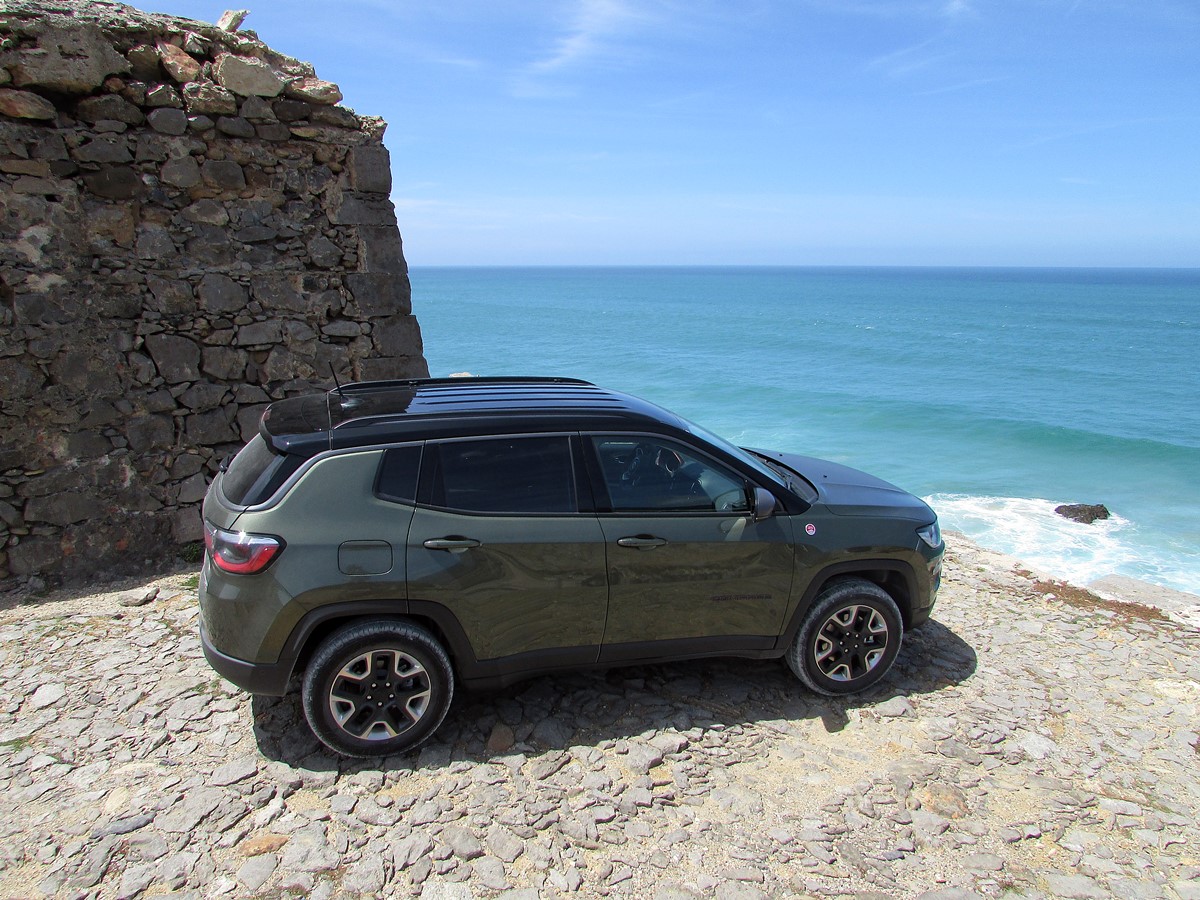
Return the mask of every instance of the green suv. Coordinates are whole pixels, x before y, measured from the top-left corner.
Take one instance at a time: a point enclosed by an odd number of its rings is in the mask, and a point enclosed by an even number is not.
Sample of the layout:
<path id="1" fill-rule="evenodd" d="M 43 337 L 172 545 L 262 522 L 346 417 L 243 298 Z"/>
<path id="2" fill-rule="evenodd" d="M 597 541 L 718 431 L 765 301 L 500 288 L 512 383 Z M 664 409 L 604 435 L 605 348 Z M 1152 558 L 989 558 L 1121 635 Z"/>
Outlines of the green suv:
<path id="1" fill-rule="evenodd" d="M 712 656 L 782 657 L 805 685 L 821 694 L 848 694 L 877 683 L 893 665 L 905 630 L 927 621 L 934 604 L 944 549 L 935 514 L 923 501 L 883 481 L 836 463 L 778 452 L 742 449 L 651 403 L 578 380 L 559 378 L 455 378 L 360 383 L 273 403 L 262 416 L 260 433 L 216 476 L 203 505 L 207 550 L 200 581 L 200 630 L 206 658 L 223 677 L 252 693 L 284 695 L 294 673 L 302 671 L 302 704 L 314 734 L 333 750 L 352 756 L 380 755 L 412 748 L 434 733 L 450 706 L 455 686 L 499 686 L 538 673 Z"/>

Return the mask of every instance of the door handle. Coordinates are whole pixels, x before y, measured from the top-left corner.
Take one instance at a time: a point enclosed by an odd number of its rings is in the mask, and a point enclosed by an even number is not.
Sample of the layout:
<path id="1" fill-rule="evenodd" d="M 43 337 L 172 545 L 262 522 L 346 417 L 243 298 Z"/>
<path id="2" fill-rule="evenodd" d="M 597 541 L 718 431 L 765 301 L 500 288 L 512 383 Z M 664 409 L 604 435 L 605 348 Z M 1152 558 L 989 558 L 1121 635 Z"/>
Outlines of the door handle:
<path id="1" fill-rule="evenodd" d="M 662 538 L 647 536 L 624 537 L 617 541 L 618 546 L 643 550 L 649 550 L 668 544 L 667 540 Z"/>
<path id="2" fill-rule="evenodd" d="M 430 539 L 423 542 L 425 548 L 433 550 L 442 550 L 457 554 L 481 545 L 479 540 L 457 537 Z"/>

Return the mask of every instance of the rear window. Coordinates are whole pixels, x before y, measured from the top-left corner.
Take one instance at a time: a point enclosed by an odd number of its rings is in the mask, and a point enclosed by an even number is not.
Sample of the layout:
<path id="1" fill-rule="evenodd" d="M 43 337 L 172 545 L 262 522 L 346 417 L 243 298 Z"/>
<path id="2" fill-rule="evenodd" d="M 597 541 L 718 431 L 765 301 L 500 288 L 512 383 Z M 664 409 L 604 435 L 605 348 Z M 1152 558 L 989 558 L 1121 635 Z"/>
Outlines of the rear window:
<path id="1" fill-rule="evenodd" d="M 452 441 L 430 447 L 437 454 L 433 488 L 432 505 L 461 511 L 492 513 L 571 513 L 577 511 L 571 450 L 568 436 L 516 438 L 507 437 L 465 441 Z"/>
<path id="2" fill-rule="evenodd" d="M 274 492 L 299 465 L 299 458 L 275 453 L 263 439 L 261 435 L 257 435 L 237 454 L 221 478 L 220 489 L 223 496 L 231 505 L 246 506 L 258 504 L 270 497 Z"/>
<path id="3" fill-rule="evenodd" d="M 376 495 L 383 499 L 407 503 L 415 502 L 418 475 L 423 445 L 417 444 L 408 446 L 390 449 L 385 452 L 376 483 Z"/>

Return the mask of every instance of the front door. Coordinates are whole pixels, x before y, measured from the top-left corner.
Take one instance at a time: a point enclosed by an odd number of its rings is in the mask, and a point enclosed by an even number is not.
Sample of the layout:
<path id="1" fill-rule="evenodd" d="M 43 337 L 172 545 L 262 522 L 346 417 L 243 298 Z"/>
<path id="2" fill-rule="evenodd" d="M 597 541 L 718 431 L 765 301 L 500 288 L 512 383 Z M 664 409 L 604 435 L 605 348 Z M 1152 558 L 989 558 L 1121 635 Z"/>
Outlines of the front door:
<path id="1" fill-rule="evenodd" d="M 756 523 L 751 517 L 752 491 L 743 477 L 685 444 L 661 437 L 642 435 L 593 435 L 587 438 L 608 495 L 607 510 L 598 514 L 608 553 L 609 609 L 601 660 L 628 660 L 668 653 L 686 654 L 770 648 L 781 630 L 792 582 L 793 550 L 789 519 L 775 516 Z"/>

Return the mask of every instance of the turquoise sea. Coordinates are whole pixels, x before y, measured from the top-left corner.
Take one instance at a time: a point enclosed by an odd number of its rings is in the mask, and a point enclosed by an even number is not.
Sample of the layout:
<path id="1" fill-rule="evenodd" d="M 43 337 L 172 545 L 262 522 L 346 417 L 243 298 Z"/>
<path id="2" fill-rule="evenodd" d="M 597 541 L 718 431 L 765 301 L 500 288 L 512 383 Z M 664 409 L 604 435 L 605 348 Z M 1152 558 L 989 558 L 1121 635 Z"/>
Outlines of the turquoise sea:
<path id="1" fill-rule="evenodd" d="M 743 444 L 819 455 L 870 471 L 928 499 L 947 526 L 1050 573 L 1082 584 L 1113 572 L 1200 594 L 1200 270 L 919 268 L 416 268 L 411 271 L 414 310 L 421 324 L 432 375 L 566 374 L 642 395 Z M 1067 502 L 1105 503 L 1115 516 L 1087 527 L 1055 516 L 1053 506 Z"/>

